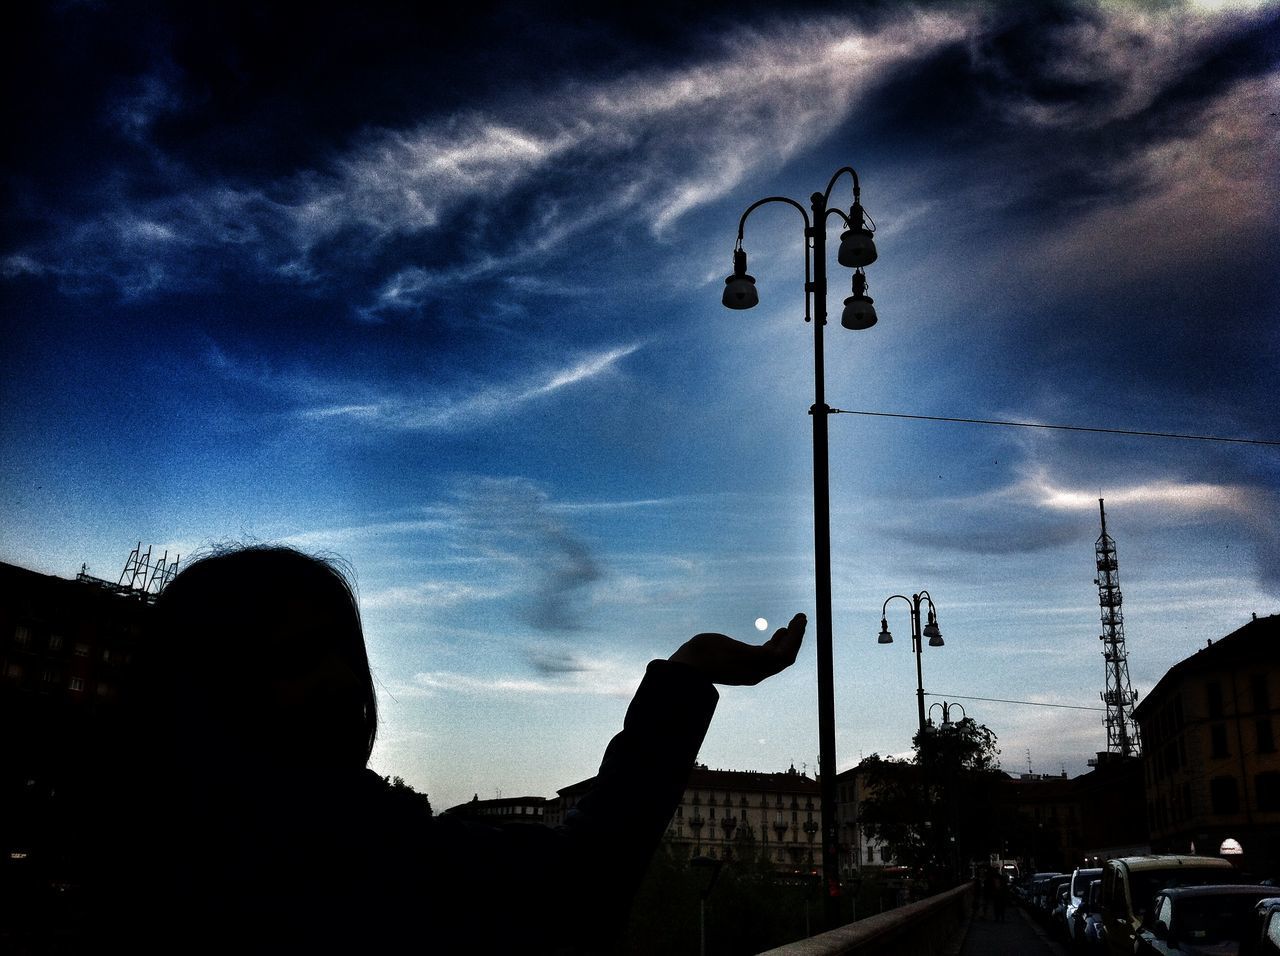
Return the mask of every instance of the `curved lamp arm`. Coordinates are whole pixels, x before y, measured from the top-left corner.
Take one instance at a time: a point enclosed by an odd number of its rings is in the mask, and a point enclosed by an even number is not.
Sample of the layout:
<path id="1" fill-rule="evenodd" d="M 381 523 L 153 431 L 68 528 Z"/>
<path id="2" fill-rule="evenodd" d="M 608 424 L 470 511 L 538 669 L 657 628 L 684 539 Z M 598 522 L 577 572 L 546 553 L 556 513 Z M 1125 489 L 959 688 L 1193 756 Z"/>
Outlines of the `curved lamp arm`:
<path id="1" fill-rule="evenodd" d="M 808 212 L 800 203 L 787 197 L 773 196 L 755 201 L 744 211 L 740 219 L 735 247 L 735 255 L 742 250 L 742 246 L 746 221 L 749 215 L 760 206 L 773 202 L 780 202 L 796 208 L 802 216 L 805 228 L 805 322 L 811 322 L 810 295 L 812 283 L 811 254 L 809 235 L 811 228 Z"/>

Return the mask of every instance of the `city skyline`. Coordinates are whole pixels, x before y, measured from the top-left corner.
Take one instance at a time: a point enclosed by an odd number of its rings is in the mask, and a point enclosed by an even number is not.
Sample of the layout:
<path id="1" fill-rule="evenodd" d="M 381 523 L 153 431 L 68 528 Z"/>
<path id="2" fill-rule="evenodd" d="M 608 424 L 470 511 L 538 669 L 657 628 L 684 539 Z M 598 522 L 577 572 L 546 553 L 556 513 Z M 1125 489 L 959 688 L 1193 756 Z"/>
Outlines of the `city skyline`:
<path id="1" fill-rule="evenodd" d="M 358 583 L 383 723 L 371 766 L 404 779 L 442 808 L 497 791 L 550 794 L 591 775 L 647 663 L 703 629 L 759 641 L 799 610 L 813 617 L 811 328 L 804 323 L 801 217 L 779 206 L 754 212 L 743 237 L 761 305 L 732 313 L 719 303 L 742 210 L 765 195 L 806 201 L 844 164 L 857 168 L 880 255 L 866 271 L 880 323 L 859 333 L 838 326 L 850 273 L 830 260 L 826 401 L 848 411 L 1048 423 L 1276 441 L 1280 3 L 1068 3 L 1021 8 L 973 2 L 875 5 L 854 13 L 835 5 L 651 7 L 636 16 L 482 3 L 442 21 L 392 6 L 313 15 L 234 4 L 46 6 L 9 35 L 9 126 L 25 131 L 5 162 L 0 447 L 0 560 L 69 578 L 82 566 L 113 581 L 136 541 L 187 557 L 223 542 L 284 543 L 342 558 Z M 927 692 L 1097 708 L 1104 680 L 1094 559 L 1100 497 L 1117 545 L 1132 685 L 1141 695 L 1176 661 L 1280 605 L 1280 460 L 1275 447 L 838 414 L 830 419 L 837 770 L 873 753 L 906 754 L 917 723 L 907 609 L 889 604 L 893 645 L 875 643 L 888 595 L 930 591 L 947 646 L 922 652 Z M 812 632 L 794 669 L 754 689 L 726 688 L 699 761 L 713 768 L 769 772 L 817 765 L 817 723 Z M 963 700 L 967 714 L 998 733 L 1005 769 L 1077 773 L 1107 743 L 1102 713 Z"/>

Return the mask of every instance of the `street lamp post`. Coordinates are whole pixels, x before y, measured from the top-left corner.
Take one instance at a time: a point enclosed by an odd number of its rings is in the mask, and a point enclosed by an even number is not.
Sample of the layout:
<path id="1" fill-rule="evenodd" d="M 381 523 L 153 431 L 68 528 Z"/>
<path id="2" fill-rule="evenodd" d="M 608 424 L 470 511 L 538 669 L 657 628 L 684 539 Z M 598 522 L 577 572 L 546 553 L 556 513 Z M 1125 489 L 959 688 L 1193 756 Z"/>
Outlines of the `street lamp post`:
<path id="1" fill-rule="evenodd" d="M 907 600 L 911 608 L 911 617 L 913 650 L 916 657 L 918 718 L 919 730 L 923 736 L 926 725 L 921 659 L 922 649 L 922 635 L 929 638 L 929 646 L 936 647 L 945 646 L 937 621 L 936 609 L 928 592 L 923 591 L 908 598 L 904 595 L 893 595 L 886 599 L 882 607 L 882 627 L 878 637 L 878 644 L 888 644 L 894 641 L 888 628 L 886 612 L 888 603 L 895 599 Z M 921 602 L 928 602 L 928 621 L 921 630 Z"/>
<path id="2" fill-rule="evenodd" d="M 815 552 L 816 602 L 815 608 L 818 697 L 820 797 L 823 837 L 824 916 L 829 929 L 838 925 L 840 896 L 836 799 L 835 721 L 830 550 L 830 510 L 827 419 L 833 410 L 825 403 L 823 332 L 827 314 L 826 233 L 828 219 L 833 216 L 845 223 L 837 256 L 840 264 L 853 269 L 852 295 L 846 298 L 840 324 L 847 329 L 860 330 L 872 327 L 877 320 L 862 269 L 878 257 L 873 239 L 874 225 L 861 207 L 858 175 L 851 167 L 843 167 L 834 174 L 824 192 L 810 195 L 813 219 L 799 202 L 786 197 L 768 197 L 752 203 L 741 215 L 733 257 L 734 271 L 726 280 L 722 303 L 730 309 L 749 309 L 759 302 L 754 278 L 746 273 L 747 259 L 742 243 L 747 216 L 764 204 L 779 202 L 795 207 L 803 216 L 806 258 L 805 285 L 805 320 L 814 326 L 815 400 L 809 411 L 813 424 L 814 540 Z M 852 203 L 848 213 L 830 206 L 831 191 L 845 172 L 853 179 Z"/>

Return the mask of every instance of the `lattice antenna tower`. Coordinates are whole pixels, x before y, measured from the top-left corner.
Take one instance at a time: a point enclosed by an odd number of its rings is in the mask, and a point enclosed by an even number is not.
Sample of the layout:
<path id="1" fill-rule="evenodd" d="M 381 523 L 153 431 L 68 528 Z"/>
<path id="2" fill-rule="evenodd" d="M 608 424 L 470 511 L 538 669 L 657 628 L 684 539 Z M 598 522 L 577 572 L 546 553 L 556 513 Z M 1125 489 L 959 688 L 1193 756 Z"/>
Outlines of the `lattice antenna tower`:
<path id="1" fill-rule="evenodd" d="M 1104 644 L 1103 654 L 1106 665 L 1106 689 L 1100 696 L 1106 706 L 1107 752 L 1124 756 L 1137 756 L 1140 751 L 1140 739 L 1132 711 L 1137 698 L 1130 684 L 1125 641 L 1116 544 L 1107 532 L 1104 502 L 1100 497 L 1101 536 L 1097 540 L 1095 548 L 1098 575 L 1094 582 L 1098 585 L 1102 628 L 1100 639 Z"/>
<path id="2" fill-rule="evenodd" d="M 169 563 L 167 550 L 156 560 L 152 562 L 152 545 L 143 554 L 140 541 L 127 560 L 116 587 L 123 590 L 149 596 L 158 595 L 167 583 L 176 575 L 180 557 L 176 554 L 173 561 Z"/>

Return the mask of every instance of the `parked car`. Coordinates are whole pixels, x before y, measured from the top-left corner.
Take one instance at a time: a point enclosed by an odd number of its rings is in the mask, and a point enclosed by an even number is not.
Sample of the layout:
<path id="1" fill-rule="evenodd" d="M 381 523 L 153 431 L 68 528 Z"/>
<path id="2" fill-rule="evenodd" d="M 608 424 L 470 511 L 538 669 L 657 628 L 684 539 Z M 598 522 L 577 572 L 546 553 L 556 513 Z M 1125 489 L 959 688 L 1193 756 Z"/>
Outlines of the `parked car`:
<path id="1" fill-rule="evenodd" d="M 1063 898 L 1064 891 L 1069 892 L 1071 874 L 1060 874 L 1048 879 L 1044 885 L 1044 890 L 1040 903 L 1040 915 L 1043 920 L 1051 924 L 1061 921 L 1065 908 L 1065 902 Z"/>
<path id="2" fill-rule="evenodd" d="M 1075 930 L 1072 941 L 1077 951 L 1093 953 L 1101 951 L 1103 942 L 1101 933 L 1102 925 L 1101 900 L 1102 892 L 1102 879 L 1096 879 L 1090 882 L 1083 901 L 1074 914 L 1079 927 Z"/>
<path id="3" fill-rule="evenodd" d="M 1135 956 L 1237 956 L 1241 941 L 1248 928 L 1253 911 L 1260 901 L 1276 891 L 1274 887 L 1254 885 L 1213 885 L 1166 889 L 1156 895 L 1150 916 L 1137 933 Z"/>
<path id="4" fill-rule="evenodd" d="M 1102 908 L 1105 951 L 1112 956 L 1133 956 L 1139 926 L 1149 913 L 1156 894 L 1164 888 L 1228 883 L 1235 877 L 1235 870 L 1227 860 L 1219 857 L 1164 855 L 1111 858 L 1103 866 Z"/>
<path id="5" fill-rule="evenodd" d="M 1257 903 L 1249 917 L 1241 943 L 1238 956 L 1280 956 L 1280 894 L 1262 900 Z M 1269 888 L 1273 893 L 1280 893 L 1274 885 Z"/>
<path id="6" fill-rule="evenodd" d="M 1042 907 L 1042 898 L 1046 891 L 1046 885 L 1049 880 L 1062 875 L 1057 872 L 1047 871 L 1033 874 L 1027 882 L 1023 900 L 1034 912 L 1039 912 Z"/>
<path id="7" fill-rule="evenodd" d="M 1092 881 L 1101 879 L 1102 873 L 1102 867 L 1095 868 L 1078 868 L 1073 872 L 1070 887 L 1070 895 L 1065 914 L 1065 921 L 1068 939 L 1073 943 L 1077 942 L 1077 932 L 1083 928 L 1083 919 L 1076 920 L 1076 913 L 1084 901 L 1085 896 Z"/>

